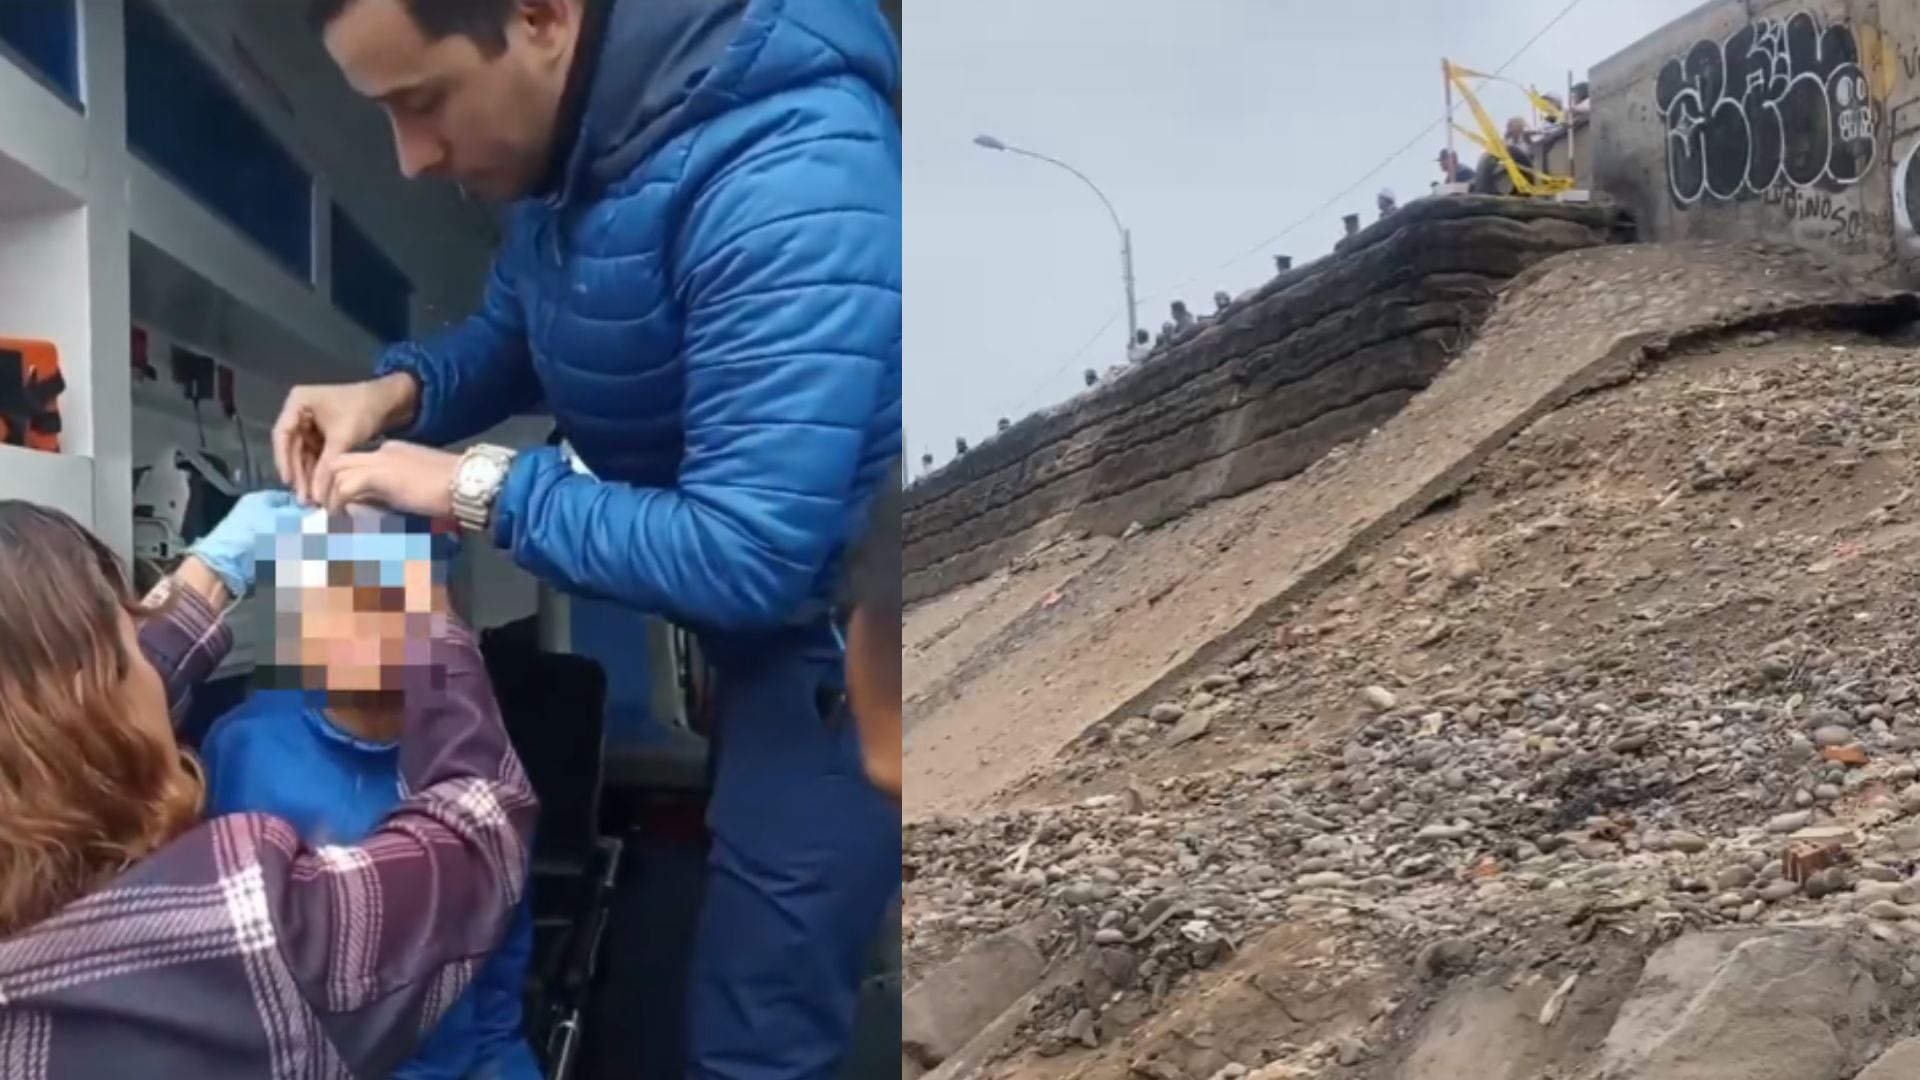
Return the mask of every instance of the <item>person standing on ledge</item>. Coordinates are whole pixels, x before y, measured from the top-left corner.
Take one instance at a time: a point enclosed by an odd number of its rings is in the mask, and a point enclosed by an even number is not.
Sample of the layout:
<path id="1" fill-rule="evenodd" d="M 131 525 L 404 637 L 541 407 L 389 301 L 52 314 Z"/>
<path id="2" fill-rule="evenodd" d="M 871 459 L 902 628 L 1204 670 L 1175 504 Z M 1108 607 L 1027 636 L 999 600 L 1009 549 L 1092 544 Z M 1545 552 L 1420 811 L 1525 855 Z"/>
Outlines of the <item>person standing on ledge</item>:
<path id="1" fill-rule="evenodd" d="M 1138 364 L 1146 361 L 1152 355 L 1153 347 L 1148 331 L 1144 329 L 1138 329 L 1135 334 L 1127 349 L 1127 361 L 1131 364 Z"/>
<path id="2" fill-rule="evenodd" d="M 474 194 L 514 205 L 479 313 L 435 338 L 389 348 L 366 383 L 294 388 L 273 431 L 276 465 L 302 498 L 334 508 L 357 500 L 461 522 L 553 586 L 666 616 L 695 631 L 720 680 L 709 872 L 689 994 L 690 1077 L 827 1078 L 848 1048 L 866 957 L 900 881 L 899 809 L 865 780 L 858 727 L 849 714 L 835 591 L 874 494 L 901 448 L 901 126 L 889 99 L 899 77 L 898 46 L 874 0 L 317 0 L 311 16 L 351 86 L 387 111 L 404 174 L 453 180 Z M 545 405 L 566 443 L 519 452 L 482 444 L 458 455 L 435 449 Z"/>

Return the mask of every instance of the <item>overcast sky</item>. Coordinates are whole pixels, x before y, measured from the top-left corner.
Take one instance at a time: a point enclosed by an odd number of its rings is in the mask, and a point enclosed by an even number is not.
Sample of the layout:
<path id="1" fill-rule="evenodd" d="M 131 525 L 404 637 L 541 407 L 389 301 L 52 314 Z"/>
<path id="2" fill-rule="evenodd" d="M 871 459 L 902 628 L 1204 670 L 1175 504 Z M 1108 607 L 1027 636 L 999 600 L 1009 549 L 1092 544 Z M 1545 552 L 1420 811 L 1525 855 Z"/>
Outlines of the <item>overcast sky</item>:
<path id="1" fill-rule="evenodd" d="M 1487 71 L 1501 65 L 1563 8 L 1563 0 L 917 0 L 908 9 L 906 83 L 907 436 L 912 459 L 929 450 L 944 464 L 958 434 L 978 443 L 1002 416 L 1014 419 L 1075 393 L 1085 367 L 1104 369 L 1124 357 L 1124 317 L 1116 234 L 1098 200 L 1067 173 L 1037 162 L 972 146 L 980 132 L 1069 161 L 1105 189 L 1133 234 L 1142 326 L 1158 329 L 1175 295 L 1204 313 L 1216 288 L 1236 294 L 1270 277 L 1274 252 L 1304 260 L 1328 252 L 1348 211 L 1372 221 L 1375 192 L 1390 186 L 1404 202 L 1427 192 L 1444 135 L 1438 128 L 1341 201 L 1283 239 L 1271 238 L 1368 172 L 1444 111 L 1439 58 Z M 1691 8 L 1699 0 L 1584 0 L 1515 62 L 1508 74 L 1550 90 Z M 1519 92 L 1493 85 L 1482 96 L 1498 120 L 1525 112 Z"/>

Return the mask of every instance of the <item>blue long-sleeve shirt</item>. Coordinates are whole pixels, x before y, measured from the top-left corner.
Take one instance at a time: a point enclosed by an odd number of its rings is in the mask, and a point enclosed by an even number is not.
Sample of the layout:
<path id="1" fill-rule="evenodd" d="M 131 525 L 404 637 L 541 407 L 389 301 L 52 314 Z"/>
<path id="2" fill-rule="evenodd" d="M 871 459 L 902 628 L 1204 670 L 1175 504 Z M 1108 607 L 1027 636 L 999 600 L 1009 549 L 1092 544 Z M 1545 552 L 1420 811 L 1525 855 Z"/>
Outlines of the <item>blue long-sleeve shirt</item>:
<path id="1" fill-rule="evenodd" d="M 260 811 L 287 820 L 309 845 L 352 845 L 367 837 L 402 800 L 398 745 L 362 741 L 335 727 L 310 697 L 295 691 L 262 691 L 215 723 L 201 746 L 200 756 L 208 779 L 208 817 Z M 396 1080 L 467 1080 L 489 1064 L 503 1080 L 538 1077 L 522 1034 L 522 992 L 532 949 L 531 909 L 524 900 L 501 946 L 482 967 L 464 996 L 450 1009 L 413 1058 L 393 1074 Z"/>

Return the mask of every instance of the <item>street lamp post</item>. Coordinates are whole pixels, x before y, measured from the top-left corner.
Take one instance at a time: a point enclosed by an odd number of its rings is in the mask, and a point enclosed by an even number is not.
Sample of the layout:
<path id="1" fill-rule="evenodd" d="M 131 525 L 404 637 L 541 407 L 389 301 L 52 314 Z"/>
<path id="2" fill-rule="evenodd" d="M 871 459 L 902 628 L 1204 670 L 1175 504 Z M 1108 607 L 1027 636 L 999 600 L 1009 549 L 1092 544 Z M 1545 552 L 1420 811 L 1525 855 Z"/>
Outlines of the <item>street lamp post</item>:
<path id="1" fill-rule="evenodd" d="M 974 139 L 975 144 L 985 149 L 1011 153 L 1041 161 L 1066 170 L 1087 186 L 1101 201 L 1109 213 L 1120 240 L 1122 268 L 1127 314 L 1127 344 L 1130 349 L 1135 341 L 1138 329 L 1137 316 L 1136 288 L 1130 232 L 1124 225 L 1110 199 L 1084 174 L 1069 164 L 1046 155 L 1009 145 L 992 136 L 982 134 Z"/>

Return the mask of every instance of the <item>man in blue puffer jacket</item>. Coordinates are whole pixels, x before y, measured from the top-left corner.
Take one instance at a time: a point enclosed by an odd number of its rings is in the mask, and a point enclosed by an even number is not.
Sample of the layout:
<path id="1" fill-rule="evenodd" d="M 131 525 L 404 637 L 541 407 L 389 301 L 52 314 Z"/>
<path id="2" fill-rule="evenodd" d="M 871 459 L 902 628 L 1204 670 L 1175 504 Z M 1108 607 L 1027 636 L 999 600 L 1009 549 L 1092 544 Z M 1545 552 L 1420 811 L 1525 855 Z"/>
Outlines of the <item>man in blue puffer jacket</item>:
<path id="1" fill-rule="evenodd" d="M 435 339 L 389 349 L 367 383 L 294 389 L 274 430 L 276 464 L 309 502 L 377 501 L 402 511 L 457 518 L 554 586 L 664 615 L 696 630 L 720 680 L 709 880 L 689 1005 L 696 1077 L 825 1077 L 845 1050 L 868 946 L 899 883 L 899 812 L 864 781 L 858 736 L 844 709 L 842 656 L 831 605 L 845 552 L 901 443 L 901 130 L 888 98 L 899 77 L 899 52 L 874 0 L 317 0 L 314 19 L 350 84 L 387 110 L 404 173 L 445 178 L 514 207 L 479 313 Z M 545 405 L 568 440 L 566 448 L 434 450 Z M 394 437 L 368 453 L 354 451 L 380 434 Z"/>

